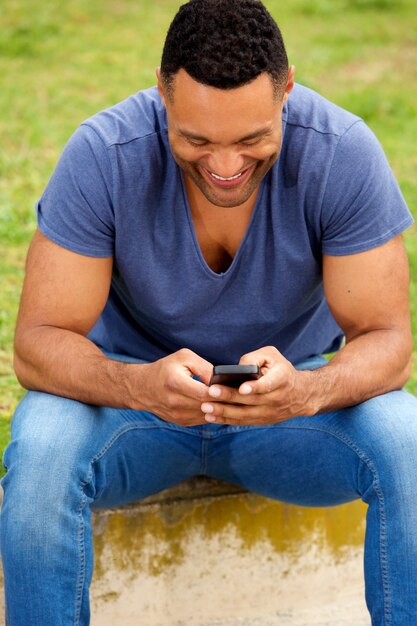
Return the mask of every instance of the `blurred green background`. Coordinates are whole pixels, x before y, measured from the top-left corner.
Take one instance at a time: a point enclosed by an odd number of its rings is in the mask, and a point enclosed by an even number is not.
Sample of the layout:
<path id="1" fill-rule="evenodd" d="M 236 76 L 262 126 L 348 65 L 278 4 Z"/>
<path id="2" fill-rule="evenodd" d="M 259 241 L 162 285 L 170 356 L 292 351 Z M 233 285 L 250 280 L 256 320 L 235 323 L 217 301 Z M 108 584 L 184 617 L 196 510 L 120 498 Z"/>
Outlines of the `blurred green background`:
<path id="1" fill-rule="evenodd" d="M 34 204 L 44 188 L 65 142 L 83 119 L 141 89 L 155 84 L 155 69 L 158 65 L 167 28 L 181 2 L 170 0 L 92 0 L 88 1 L 42 0 L 7 0 L 0 6 L 0 276 L 0 451 L 8 441 L 11 414 L 23 393 L 13 373 L 12 364 L 13 333 L 23 276 L 26 250 L 35 226 Z M 267 0 L 265 4 L 281 27 L 291 63 L 295 64 L 297 80 L 364 118 L 380 139 L 412 212 L 417 217 L 417 15 L 413 0 Z M 417 228 L 412 226 L 404 236 L 411 266 L 411 294 L 414 337 L 417 333 Z M 407 388 L 417 395 L 417 354 L 414 350 L 414 370 Z"/>

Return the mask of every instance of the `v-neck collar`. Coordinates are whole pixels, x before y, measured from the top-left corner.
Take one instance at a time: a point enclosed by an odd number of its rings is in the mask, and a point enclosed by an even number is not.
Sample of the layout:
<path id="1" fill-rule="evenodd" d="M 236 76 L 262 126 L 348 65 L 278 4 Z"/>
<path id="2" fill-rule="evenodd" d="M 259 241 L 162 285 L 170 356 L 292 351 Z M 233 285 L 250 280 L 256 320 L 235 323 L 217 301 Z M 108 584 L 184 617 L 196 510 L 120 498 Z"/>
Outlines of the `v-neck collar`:
<path id="1" fill-rule="evenodd" d="M 262 180 L 259 187 L 256 202 L 248 225 L 244 235 L 229 267 L 223 272 L 215 272 L 208 264 L 201 250 L 198 240 L 187 195 L 184 175 L 180 167 L 177 164 L 177 170 L 179 174 L 184 206 L 190 230 L 190 232 L 199 261 L 205 272 L 209 274 L 211 278 L 223 279 L 229 276 L 233 271 L 240 257 L 243 253 L 242 250 L 251 234 L 262 199 L 267 178 L 270 176 L 270 170 Z"/>

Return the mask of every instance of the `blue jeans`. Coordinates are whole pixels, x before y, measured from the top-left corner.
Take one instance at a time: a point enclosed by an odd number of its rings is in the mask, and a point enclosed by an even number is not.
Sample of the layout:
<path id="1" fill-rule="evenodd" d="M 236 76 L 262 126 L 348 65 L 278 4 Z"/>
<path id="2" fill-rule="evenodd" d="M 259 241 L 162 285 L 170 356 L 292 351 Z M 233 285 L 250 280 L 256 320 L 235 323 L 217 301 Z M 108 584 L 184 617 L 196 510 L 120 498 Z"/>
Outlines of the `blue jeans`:
<path id="1" fill-rule="evenodd" d="M 366 600 L 374 626 L 417 626 L 417 398 L 404 391 L 395 391 L 374 398 L 354 407 L 312 417 L 301 416 L 278 424 L 257 427 L 208 424 L 184 427 L 169 423 L 148 412 L 97 407 L 39 392 L 28 392 L 17 408 L 12 423 L 12 440 L 3 457 L 8 471 L 3 479 L 4 499 L 1 515 L 1 549 L 4 569 L 7 626 L 65 626 L 90 624 L 89 587 L 93 572 L 91 509 L 117 506 L 135 501 L 195 475 L 205 475 L 235 483 L 251 491 L 288 503 L 309 506 L 332 506 L 360 498 L 368 504 L 365 549 Z M 318 357 L 297 366 L 307 369 L 323 366 L 325 359 Z"/>

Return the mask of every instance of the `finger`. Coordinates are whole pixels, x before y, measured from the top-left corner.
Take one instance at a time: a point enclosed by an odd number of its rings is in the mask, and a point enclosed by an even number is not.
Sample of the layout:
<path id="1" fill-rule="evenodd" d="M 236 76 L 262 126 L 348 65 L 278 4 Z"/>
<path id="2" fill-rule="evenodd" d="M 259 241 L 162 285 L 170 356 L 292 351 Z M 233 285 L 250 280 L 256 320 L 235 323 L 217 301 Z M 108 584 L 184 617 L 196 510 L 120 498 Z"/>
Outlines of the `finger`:
<path id="1" fill-rule="evenodd" d="M 244 365 L 253 365 L 251 364 L 258 365 L 260 369 L 265 363 L 265 353 L 261 350 L 257 350 L 252 352 L 244 354 L 239 360 L 239 364 Z"/>
<path id="2" fill-rule="evenodd" d="M 245 397 L 250 397 L 251 395 L 262 394 L 268 394 L 278 389 L 285 381 L 288 374 L 288 368 L 287 364 L 279 363 L 269 370 L 257 380 L 249 381 L 242 384 L 239 389 L 239 393 Z"/>
<path id="3" fill-rule="evenodd" d="M 199 414 L 195 412 L 189 412 L 191 413 L 184 412 L 180 416 L 174 417 L 171 414 L 166 417 L 161 417 L 164 421 L 182 426 L 188 427 L 189 426 L 193 426 L 202 425 L 207 423 L 205 419 L 203 414 Z"/>
<path id="4" fill-rule="evenodd" d="M 165 420 L 184 425 L 201 424 L 205 423 L 204 415 L 201 409 L 201 403 L 195 400 L 183 396 L 173 395 L 154 411 L 158 416 Z"/>
<path id="5" fill-rule="evenodd" d="M 167 384 L 170 391 L 181 396 L 181 405 L 187 397 L 190 401 L 199 401 L 200 403 L 210 398 L 208 394 L 208 386 L 202 382 L 191 377 L 185 372 L 183 368 L 178 368 L 178 370 L 173 370 L 173 371 Z"/>
<path id="6" fill-rule="evenodd" d="M 234 424 L 238 425 L 264 423 L 273 423 L 276 419 L 276 409 L 265 405 L 249 406 L 215 403 L 203 403 L 202 408 L 207 422 L 214 422 L 220 424 Z"/>
<path id="7" fill-rule="evenodd" d="M 239 389 L 219 384 L 214 384 L 216 385 L 211 385 L 208 389 L 208 393 L 209 399 L 217 402 L 243 404 L 247 405 L 254 404 L 260 402 L 256 398 L 246 395 L 242 395 L 240 388 L 244 385 L 241 385 Z"/>
<path id="8" fill-rule="evenodd" d="M 175 360 L 167 380 L 168 389 L 173 392 L 196 400 L 203 401 L 207 396 L 207 389 L 213 368 L 212 364 L 189 349 L 182 349 L 175 354 Z M 196 380 L 193 376 L 196 376 L 202 380 Z"/>
<path id="9" fill-rule="evenodd" d="M 184 349 L 183 351 L 185 359 L 182 361 L 182 365 L 187 371 L 189 376 L 197 376 L 208 386 L 212 373 L 213 369 L 213 365 L 209 362 L 190 350 Z"/>
<path id="10" fill-rule="evenodd" d="M 272 362 L 284 357 L 281 354 L 274 346 L 266 346 L 249 353 L 244 354 L 240 359 L 239 364 L 257 364 L 260 368 L 264 365 Z"/>

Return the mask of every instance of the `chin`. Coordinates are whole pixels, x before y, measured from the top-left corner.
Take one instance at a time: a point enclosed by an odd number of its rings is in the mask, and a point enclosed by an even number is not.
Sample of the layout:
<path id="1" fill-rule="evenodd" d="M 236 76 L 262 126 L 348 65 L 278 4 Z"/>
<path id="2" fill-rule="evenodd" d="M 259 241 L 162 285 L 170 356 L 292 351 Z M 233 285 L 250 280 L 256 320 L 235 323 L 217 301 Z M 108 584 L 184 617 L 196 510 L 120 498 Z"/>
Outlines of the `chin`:
<path id="1" fill-rule="evenodd" d="M 231 189 L 227 190 L 223 189 L 217 189 L 209 184 L 203 176 L 198 175 L 193 177 L 193 180 L 207 200 L 216 206 L 220 207 L 229 208 L 240 206 L 249 200 L 249 199 L 259 186 L 252 178 L 248 180 L 242 189 Z"/>
<path id="2" fill-rule="evenodd" d="M 216 189 L 206 178 L 200 171 L 200 167 L 197 162 L 191 162 L 183 160 L 178 155 L 173 154 L 175 160 L 181 169 L 194 183 L 207 200 L 212 204 L 219 207 L 227 208 L 231 208 L 240 206 L 247 202 L 252 195 L 257 191 L 262 181 L 279 156 L 279 153 L 273 155 L 267 160 L 258 161 L 257 165 L 242 189 Z"/>

